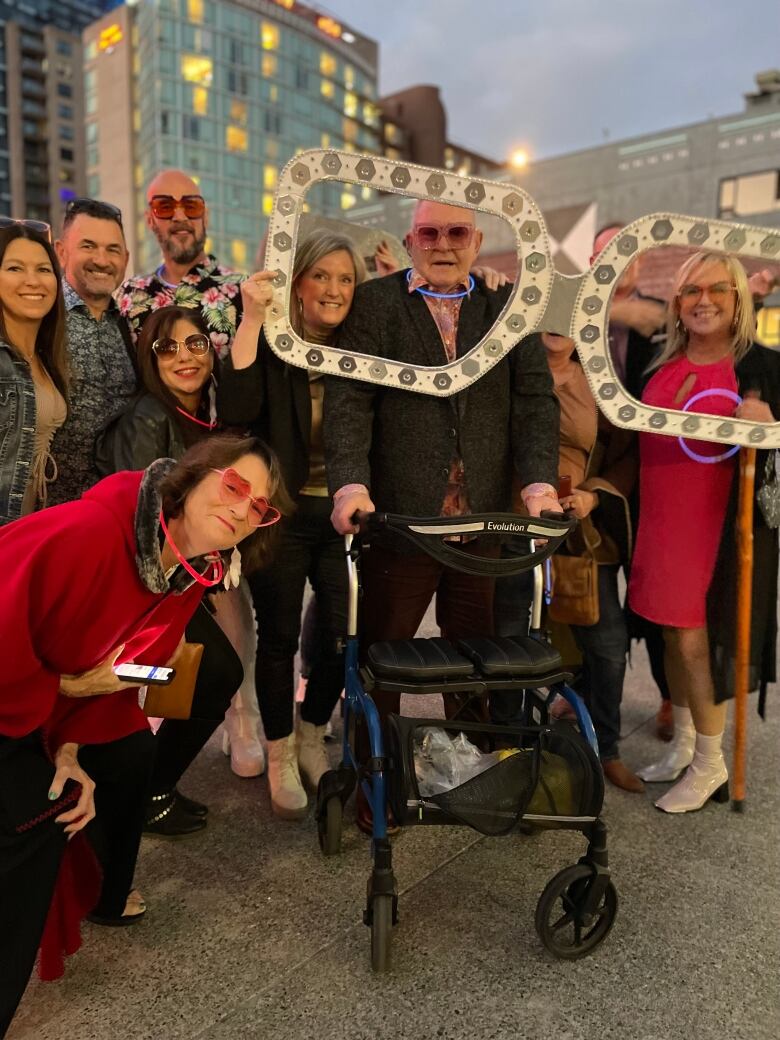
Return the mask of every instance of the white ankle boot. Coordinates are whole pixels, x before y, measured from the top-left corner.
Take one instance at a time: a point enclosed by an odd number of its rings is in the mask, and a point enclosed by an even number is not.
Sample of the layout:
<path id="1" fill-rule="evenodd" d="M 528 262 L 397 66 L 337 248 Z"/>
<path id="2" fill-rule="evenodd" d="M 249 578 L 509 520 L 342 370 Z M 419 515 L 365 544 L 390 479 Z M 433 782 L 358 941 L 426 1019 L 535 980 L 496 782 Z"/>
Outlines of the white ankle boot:
<path id="1" fill-rule="evenodd" d="M 695 744 L 695 752 L 692 763 L 681 780 L 661 797 L 655 804 L 657 808 L 669 813 L 681 813 L 695 811 L 703 807 L 710 798 L 722 803 L 728 800 L 728 774 L 721 748 L 722 734 L 711 736 L 696 733 Z"/>
<path id="2" fill-rule="evenodd" d="M 671 782 L 677 779 L 691 763 L 694 757 L 695 731 L 676 731 L 672 742 L 660 760 L 636 771 L 637 775 L 644 781 L 648 783 L 656 783 Z"/>
<path id="3" fill-rule="evenodd" d="M 690 709 L 672 704 L 674 727 L 673 738 L 660 760 L 637 771 L 637 775 L 646 782 L 651 783 L 671 782 L 677 779 L 693 760 L 696 735 Z"/>
<path id="4" fill-rule="evenodd" d="M 265 757 L 262 745 L 258 737 L 258 724 L 260 718 L 256 703 L 247 705 L 240 690 L 232 699 L 231 706 L 226 713 L 223 729 L 222 751 L 226 755 L 230 755 L 232 771 L 238 776 L 247 778 L 261 775 L 265 769 Z"/>
<path id="5" fill-rule="evenodd" d="M 298 724 L 297 737 L 297 751 L 299 770 L 304 781 L 310 789 L 316 790 L 323 773 L 329 770 L 330 766 L 325 748 L 326 725 L 318 726 L 300 719 Z"/>
<path id="6" fill-rule="evenodd" d="M 296 738 L 294 733 L 288 737 L 267 742 L 268 752 L 268 775 L 273 813 L 282 818 L 293 820 L 303 818 L 307 809 L 307 796 L 301 782 L 296 755 Z"/>

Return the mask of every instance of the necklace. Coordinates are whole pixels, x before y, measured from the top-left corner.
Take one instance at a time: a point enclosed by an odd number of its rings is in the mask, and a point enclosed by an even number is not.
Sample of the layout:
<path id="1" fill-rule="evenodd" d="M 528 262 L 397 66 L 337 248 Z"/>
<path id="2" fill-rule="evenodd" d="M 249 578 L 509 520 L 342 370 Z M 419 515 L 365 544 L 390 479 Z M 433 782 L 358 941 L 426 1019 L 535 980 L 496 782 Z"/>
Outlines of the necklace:
<path id="1" fill-rule="evenodd" d="M 475 286 L 475 281 L 472 275 L 469 275 L 469 281 L 467 289 L 458 292 L 450 293 L 440 293 L 418 287 L 415 291 L 426 297 L 438 299 L 456 299 L 464 297 L 470 294 Z M 410 269 L 407 274 L 407 283 L 411 282 L 412 271 Z"/>
<path id="2" fill-rule="evenodd" d="M 223 577 L 224 570 L 221 558 L 210 562 L 212 573 L 216 575 L 212 580 L 197 572 L 181 554 L 170 534 L 161 509 L 159 516 L 160 525 L 166 539 L 178 561 L 196 582 L 205 587 L 212 587 L 220 583 Z"/>
<path id="3" fill-rule="evenodd" d="M 181 414 L 190 421 L 199 425 L 211 431 L 216 427 L 216 420 L 207 422 L 199 419 L 181 407 L 177 406 L 175 410 Z"/>

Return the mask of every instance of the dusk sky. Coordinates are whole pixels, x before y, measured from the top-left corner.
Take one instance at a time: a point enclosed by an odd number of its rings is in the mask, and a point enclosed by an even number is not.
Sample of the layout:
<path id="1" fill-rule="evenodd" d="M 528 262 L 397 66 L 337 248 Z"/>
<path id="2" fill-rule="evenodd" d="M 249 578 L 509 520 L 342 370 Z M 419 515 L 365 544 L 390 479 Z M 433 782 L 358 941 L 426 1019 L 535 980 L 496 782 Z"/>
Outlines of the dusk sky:
<path id="1" fill-rule="evenodd" d="M 384 95 L 417 83 L 438 84 L 448 113 L 449 136 L 455 143 L 504 160 L 515 146 L 527 146 L 532 157 L 543 158 L 604 143 L 607 134 L 614 140 L 742 111 L 744 93 L 753 89 L 755 72 L 780 67 L 780 0 L 539 0 L 538 4 L 523 0 L 325 0 L 329 11 L 380 43 L 380 90 Z"/>

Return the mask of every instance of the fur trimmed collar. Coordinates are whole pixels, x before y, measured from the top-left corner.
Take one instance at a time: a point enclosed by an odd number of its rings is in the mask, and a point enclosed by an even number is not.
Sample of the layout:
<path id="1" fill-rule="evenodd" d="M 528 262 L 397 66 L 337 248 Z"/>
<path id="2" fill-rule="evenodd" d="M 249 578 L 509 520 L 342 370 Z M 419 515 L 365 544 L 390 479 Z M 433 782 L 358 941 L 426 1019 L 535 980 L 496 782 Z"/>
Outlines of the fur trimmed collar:
<path id="1" fill-rule="evenodd" d="M 135 515 L 136 563 L 139 576 L 144 585 L 153 593 L 162 594 L 167 592 L 182 593 L 194 583 L 194 579 L 179 564 L 169 581 L 166 577 L 161 557 L 159 514 L 163 503 L 159 489 L 162 482 L 175 466 L 177 461 L 170 459 L 157 459 L 144 471 L 139 490 Z M 207 569 L 211 561 L 202 556 L 189 562 L 199 571 Z"/>

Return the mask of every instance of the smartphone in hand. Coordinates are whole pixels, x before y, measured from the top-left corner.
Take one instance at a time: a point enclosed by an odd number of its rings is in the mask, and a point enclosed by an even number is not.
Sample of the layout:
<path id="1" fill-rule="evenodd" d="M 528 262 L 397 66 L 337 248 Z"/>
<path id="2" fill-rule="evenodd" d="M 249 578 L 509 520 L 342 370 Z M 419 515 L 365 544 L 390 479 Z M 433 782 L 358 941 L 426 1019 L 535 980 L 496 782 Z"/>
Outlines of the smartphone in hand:
<path id="1" fill-rule="evenodd" d="M 114 671 L 117 676 L 124 681 L 141 685 L 153 684 L 162 685 L 170 683 L 175 675 L 175 669 L 170 667 L 145 665 L 127 663 L 114 666 Z"/>

